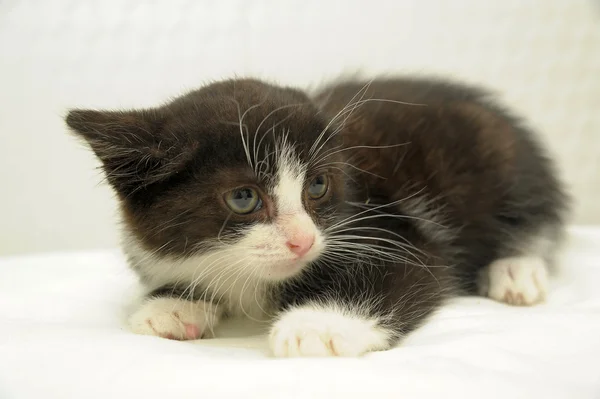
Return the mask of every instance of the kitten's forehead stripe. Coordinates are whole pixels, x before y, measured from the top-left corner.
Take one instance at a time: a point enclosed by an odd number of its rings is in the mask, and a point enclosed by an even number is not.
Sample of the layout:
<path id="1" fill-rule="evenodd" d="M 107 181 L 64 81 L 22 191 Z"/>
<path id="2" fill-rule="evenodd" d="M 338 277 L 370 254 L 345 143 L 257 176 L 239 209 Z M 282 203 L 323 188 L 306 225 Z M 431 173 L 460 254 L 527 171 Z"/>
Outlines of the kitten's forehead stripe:
<path id="1" fill-rule="evenodd" d="M 274 188 L 274 195 L 277 208 L 279 214 L 293 214 L 303 211 L 302 195 L 306 173 L 304 165 L 300 162 L 292 148 L 284 143 L 280 148 L 278 152 L 276 184 Z"/>

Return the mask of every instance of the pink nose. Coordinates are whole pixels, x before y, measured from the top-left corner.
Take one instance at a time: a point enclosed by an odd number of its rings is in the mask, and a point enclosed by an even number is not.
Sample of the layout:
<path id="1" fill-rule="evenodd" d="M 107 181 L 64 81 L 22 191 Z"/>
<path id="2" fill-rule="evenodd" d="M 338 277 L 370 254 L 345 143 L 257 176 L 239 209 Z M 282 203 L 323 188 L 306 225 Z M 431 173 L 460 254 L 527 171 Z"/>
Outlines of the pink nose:
<path id="1" fill-rule="evenodd" d="M 286 243 L 287 247 L 295 254 L 301 257 L 307 253 L 312 247 L 314 243 L 314 236 L 304 236 L 296 237 L 290 240 Z"/>

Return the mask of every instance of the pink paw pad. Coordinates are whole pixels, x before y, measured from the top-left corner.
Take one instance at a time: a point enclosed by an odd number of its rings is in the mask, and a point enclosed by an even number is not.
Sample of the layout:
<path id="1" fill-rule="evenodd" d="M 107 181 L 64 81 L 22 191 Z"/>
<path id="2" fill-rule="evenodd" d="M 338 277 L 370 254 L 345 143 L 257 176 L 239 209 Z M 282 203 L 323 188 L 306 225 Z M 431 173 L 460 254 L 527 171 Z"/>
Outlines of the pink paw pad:
<path id="1" fill-rule="evenodd" d="M 184 323 L 186 336 L 187 339 L 198 339 L 200 336 L 200 330 L 197 325 Z"/>

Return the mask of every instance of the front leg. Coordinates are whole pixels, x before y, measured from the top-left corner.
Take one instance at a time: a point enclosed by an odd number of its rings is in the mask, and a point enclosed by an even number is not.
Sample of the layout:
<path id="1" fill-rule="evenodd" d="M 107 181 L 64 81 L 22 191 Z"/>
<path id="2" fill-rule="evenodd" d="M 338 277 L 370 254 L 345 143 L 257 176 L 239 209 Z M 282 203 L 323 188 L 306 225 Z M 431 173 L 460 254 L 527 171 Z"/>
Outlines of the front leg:
<path id="1" fill-rule="evenodd" d="M 220 320 L 222 312 L 219 306 L 198 298 L 192 298 L 188 300 L 178 291 L 170 288 L 157 290 L 147 297 L 144 302 L 129 318 L 129 327 L 135 333 L 143 335 L 150 335 L 179 340 L 189 340 L 198 339 L 209 335 Z"/>
<path id="2" fill-rule="evenodd" d="M 288 287 L 284 287 L 281 294 L 282 312 L 273 324 L 269 337 L 271 350 L 276 357 L 320 356 L 359 356 L 371 351 L 385 350 L 395 346 L 404 335 L 412 331 L 443 303 L 452 291 L 452 280 L 447 278 L 445 268 L 429 268 L 423 265 L 401 264 L 388 264 L 377 267 L 354 265 L 343 268 L 336 267 L 313 270 L 302 282 L 296 281 Z"/>
<path id="3" fill-rule="evenodd" d="M 294 307 L 282 313 L 279 319 L 274 323 L 270 335 L 270 345 L 275 356 L 280 357 L 315 356 L 358 356 L 370 351 L 389 349 L 394 334 L 393 330 L 385 326 L 379 318 L 371 316 L 366 312 L 361 312 L 359 308 L 334 302 L 326 303 L 313 302 L 300 306 Z"/>

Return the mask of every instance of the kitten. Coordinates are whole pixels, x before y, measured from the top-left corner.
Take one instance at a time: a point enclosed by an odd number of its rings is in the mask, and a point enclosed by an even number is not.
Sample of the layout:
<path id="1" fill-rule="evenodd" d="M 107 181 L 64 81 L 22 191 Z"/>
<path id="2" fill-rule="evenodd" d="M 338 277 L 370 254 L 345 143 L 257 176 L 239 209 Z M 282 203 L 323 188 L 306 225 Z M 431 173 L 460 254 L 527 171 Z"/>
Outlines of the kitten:
<path id="1" fill-rule="evenodd" d="M 153 109 L 121 111 L 71 110 L 66 119 L 68 126 L 88 143 L 101 161 L 108 180 L 120 199 L 124 230 L 124 251 L 148 292 L 146 300 L 129 319 L 133 332 L 182 340 L 208 337 L 222 318 L 239 315 L 272 322 L 269 340 L 274 356 L 352 356 L 393 347 L 452 296 L 478 294 L 514 305 L 532 305 L 545 299 L 549 266 L 560 242 L 569 201 L 542 146 L 524 124 L 494 103 L 489 94 L 477 88 L 438 80 L 401 78 L 333 83 L 311 96 L 299 90 L 250 79 L 229 80 L 211 84 Z"/>

